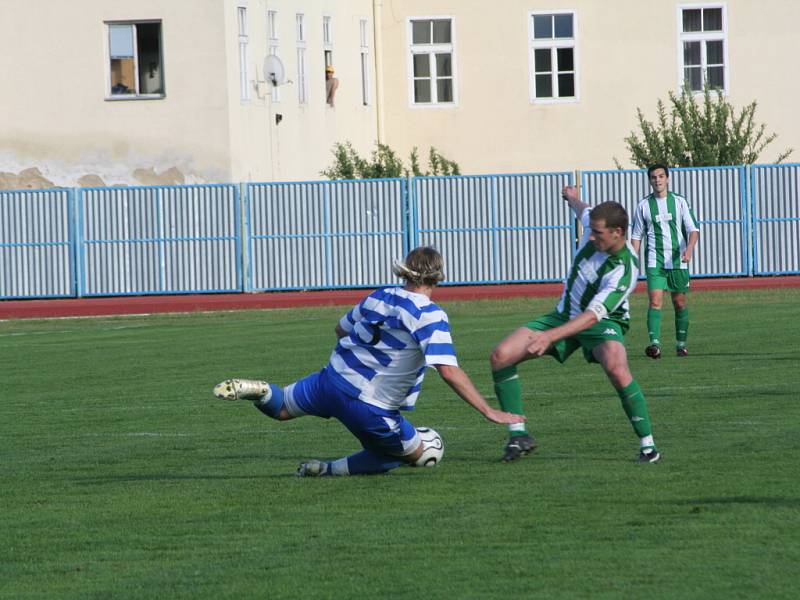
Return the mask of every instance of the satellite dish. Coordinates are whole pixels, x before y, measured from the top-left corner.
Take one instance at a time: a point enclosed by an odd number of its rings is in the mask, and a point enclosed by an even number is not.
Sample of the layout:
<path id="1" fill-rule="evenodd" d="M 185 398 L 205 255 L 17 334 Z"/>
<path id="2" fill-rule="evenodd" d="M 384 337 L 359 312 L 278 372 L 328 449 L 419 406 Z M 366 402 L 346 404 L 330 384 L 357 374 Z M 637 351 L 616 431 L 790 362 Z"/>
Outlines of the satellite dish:
<path id="1" fill-rule="evenodd" d="M 274 86 L 278 86 L 285 83 L 285 69 L 280 59 L 274 55 L 267 55 L 264 60 L 263 70 L 264 78 Z"/>

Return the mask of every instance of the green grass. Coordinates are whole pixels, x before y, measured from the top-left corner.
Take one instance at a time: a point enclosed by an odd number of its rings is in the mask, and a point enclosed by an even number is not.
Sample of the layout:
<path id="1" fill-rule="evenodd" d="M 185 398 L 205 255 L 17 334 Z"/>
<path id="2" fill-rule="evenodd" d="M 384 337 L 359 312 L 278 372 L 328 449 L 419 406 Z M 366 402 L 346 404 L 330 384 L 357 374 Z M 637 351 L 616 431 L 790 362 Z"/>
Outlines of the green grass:
<path id="1" fill-rule="evenodd" d="M 693 293 L 689 359 L 678 359 L 668 351 L 660 362 L 644 358 L 644 294 L 634 296 L 634 325 L 628 339 L 632 370 L 647 395 L 663 460 L 659 465 L 636 466 L 637 442 L 615 394 L 596 365 L 587 365 L 577 353 L 563 366 L 548 358 L 521 366 L 527 413 L 541 446 L 536 454 L 510 466 L 498 463 L 505 430 L 483 420 L 430 372 L 412 422 L 436 428 L 447 441 L 444 463 L 433 469 L 399 469 L 385 476 L 301 480 L 292 475 L 300 458 L 336 458 L 356 450 L 355 442 L 339 423 L 310 418 L 277 424 L 247 405 L 213 400 L 210 389 L 217 381 L 237 374 L 287 383 L 325 364 L 341 308 L 79 319 L 0 322 L 0 598 L 644 598 L 795 598 L 800 560 L 800 329 L 797 324 L 800 290 Z M 502 335 L 552 307 L 554 299 L 519 299 L 447 304 L 461 363 L 493 403 L 487 357 Z M 672 310 L 664 318 L 664 340 L 672 340 Z"/>

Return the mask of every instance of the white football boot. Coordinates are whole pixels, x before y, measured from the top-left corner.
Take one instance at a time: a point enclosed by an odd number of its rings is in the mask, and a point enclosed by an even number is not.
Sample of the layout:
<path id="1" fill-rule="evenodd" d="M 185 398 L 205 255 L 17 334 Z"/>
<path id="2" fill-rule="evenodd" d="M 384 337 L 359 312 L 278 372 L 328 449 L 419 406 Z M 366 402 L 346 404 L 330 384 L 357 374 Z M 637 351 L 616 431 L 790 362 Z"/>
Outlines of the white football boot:
<path id="1" fill-rule="evenodd" d="M 271 395 L 271 390 L 267 382 L 258 380 L 240 379 L 230 379 L 217 384 L 214 388 L 213 392 L 216 397 L 228 400 L 237 400 L 268 401 Z"/>

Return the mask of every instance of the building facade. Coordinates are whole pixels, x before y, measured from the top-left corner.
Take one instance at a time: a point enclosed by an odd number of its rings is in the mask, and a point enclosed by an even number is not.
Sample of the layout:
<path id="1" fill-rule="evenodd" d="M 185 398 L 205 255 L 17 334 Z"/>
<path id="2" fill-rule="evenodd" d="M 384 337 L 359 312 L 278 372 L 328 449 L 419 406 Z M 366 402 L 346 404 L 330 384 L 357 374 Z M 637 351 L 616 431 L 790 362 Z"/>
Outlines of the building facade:
<path id="1" fill-rule="evenodd" d="M 361 154 L 369 154 L 377 141 L 388 144 L 404 158 L 417 146 L 423 156 L 431 146 L 459 164 L 463 173 L 498 173 L 613 168 L 614 160 L 631 167 L 623 139 L 636 127 L 636 107 L 653 120 L 657 102 L 686 83 L 699 90 L 705 80 L 722 89 L 736 108 L 758 100 L 757 119 L 780 136 L 760 158 L 769 163 L 786 147 L 800 148 L 800 125 L 788 107 L 800 90 L 794 67 L 798 37 L 792 24 L 800 18 L 800 4 L 783 0 L 684 3 L 667 0 L 503 0 L 492 3 L 474 0 L 86 0 L 76 4 L 51 0 L 3 0 L 0 7 L 0 188 L 315 180 L 331 162 L 333 143 L 350 141 Z"/>

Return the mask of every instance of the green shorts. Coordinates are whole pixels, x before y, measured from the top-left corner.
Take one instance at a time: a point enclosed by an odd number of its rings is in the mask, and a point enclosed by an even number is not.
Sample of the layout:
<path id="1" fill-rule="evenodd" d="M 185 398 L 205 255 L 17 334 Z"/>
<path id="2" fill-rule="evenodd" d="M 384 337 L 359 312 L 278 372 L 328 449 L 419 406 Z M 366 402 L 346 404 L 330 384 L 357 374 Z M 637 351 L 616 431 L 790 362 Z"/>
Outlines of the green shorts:
<path id="1" fill-rule="evenodd" d="M 646 268 L 646 274 L 648 291 L 653 290 L 667 290 L 674 293 L 688 293 L 690 284 L 689 269 L 678 269 Z"/>
<path id="2" fill-rule="evenodd" d="M 592 353 L 593 349 L 600 344 L 607 341 L 617 341 L 624 344 L 624 335 L 628 329 L 628 325 L 606 319 L 604 319 L 573 337 L 563 339 L 553 344 L 546 354 L 552 356 L 561 363 L 564 363 L 571 354 L 580 347 L 583 349 L 584 358 L 589 362 L 597 362 Z M 555 328 L 568 322 L 568 317 L 556 312 L 551 312 L 527 323 L 528 328 L 535 331 L 544 331 Z"/>

